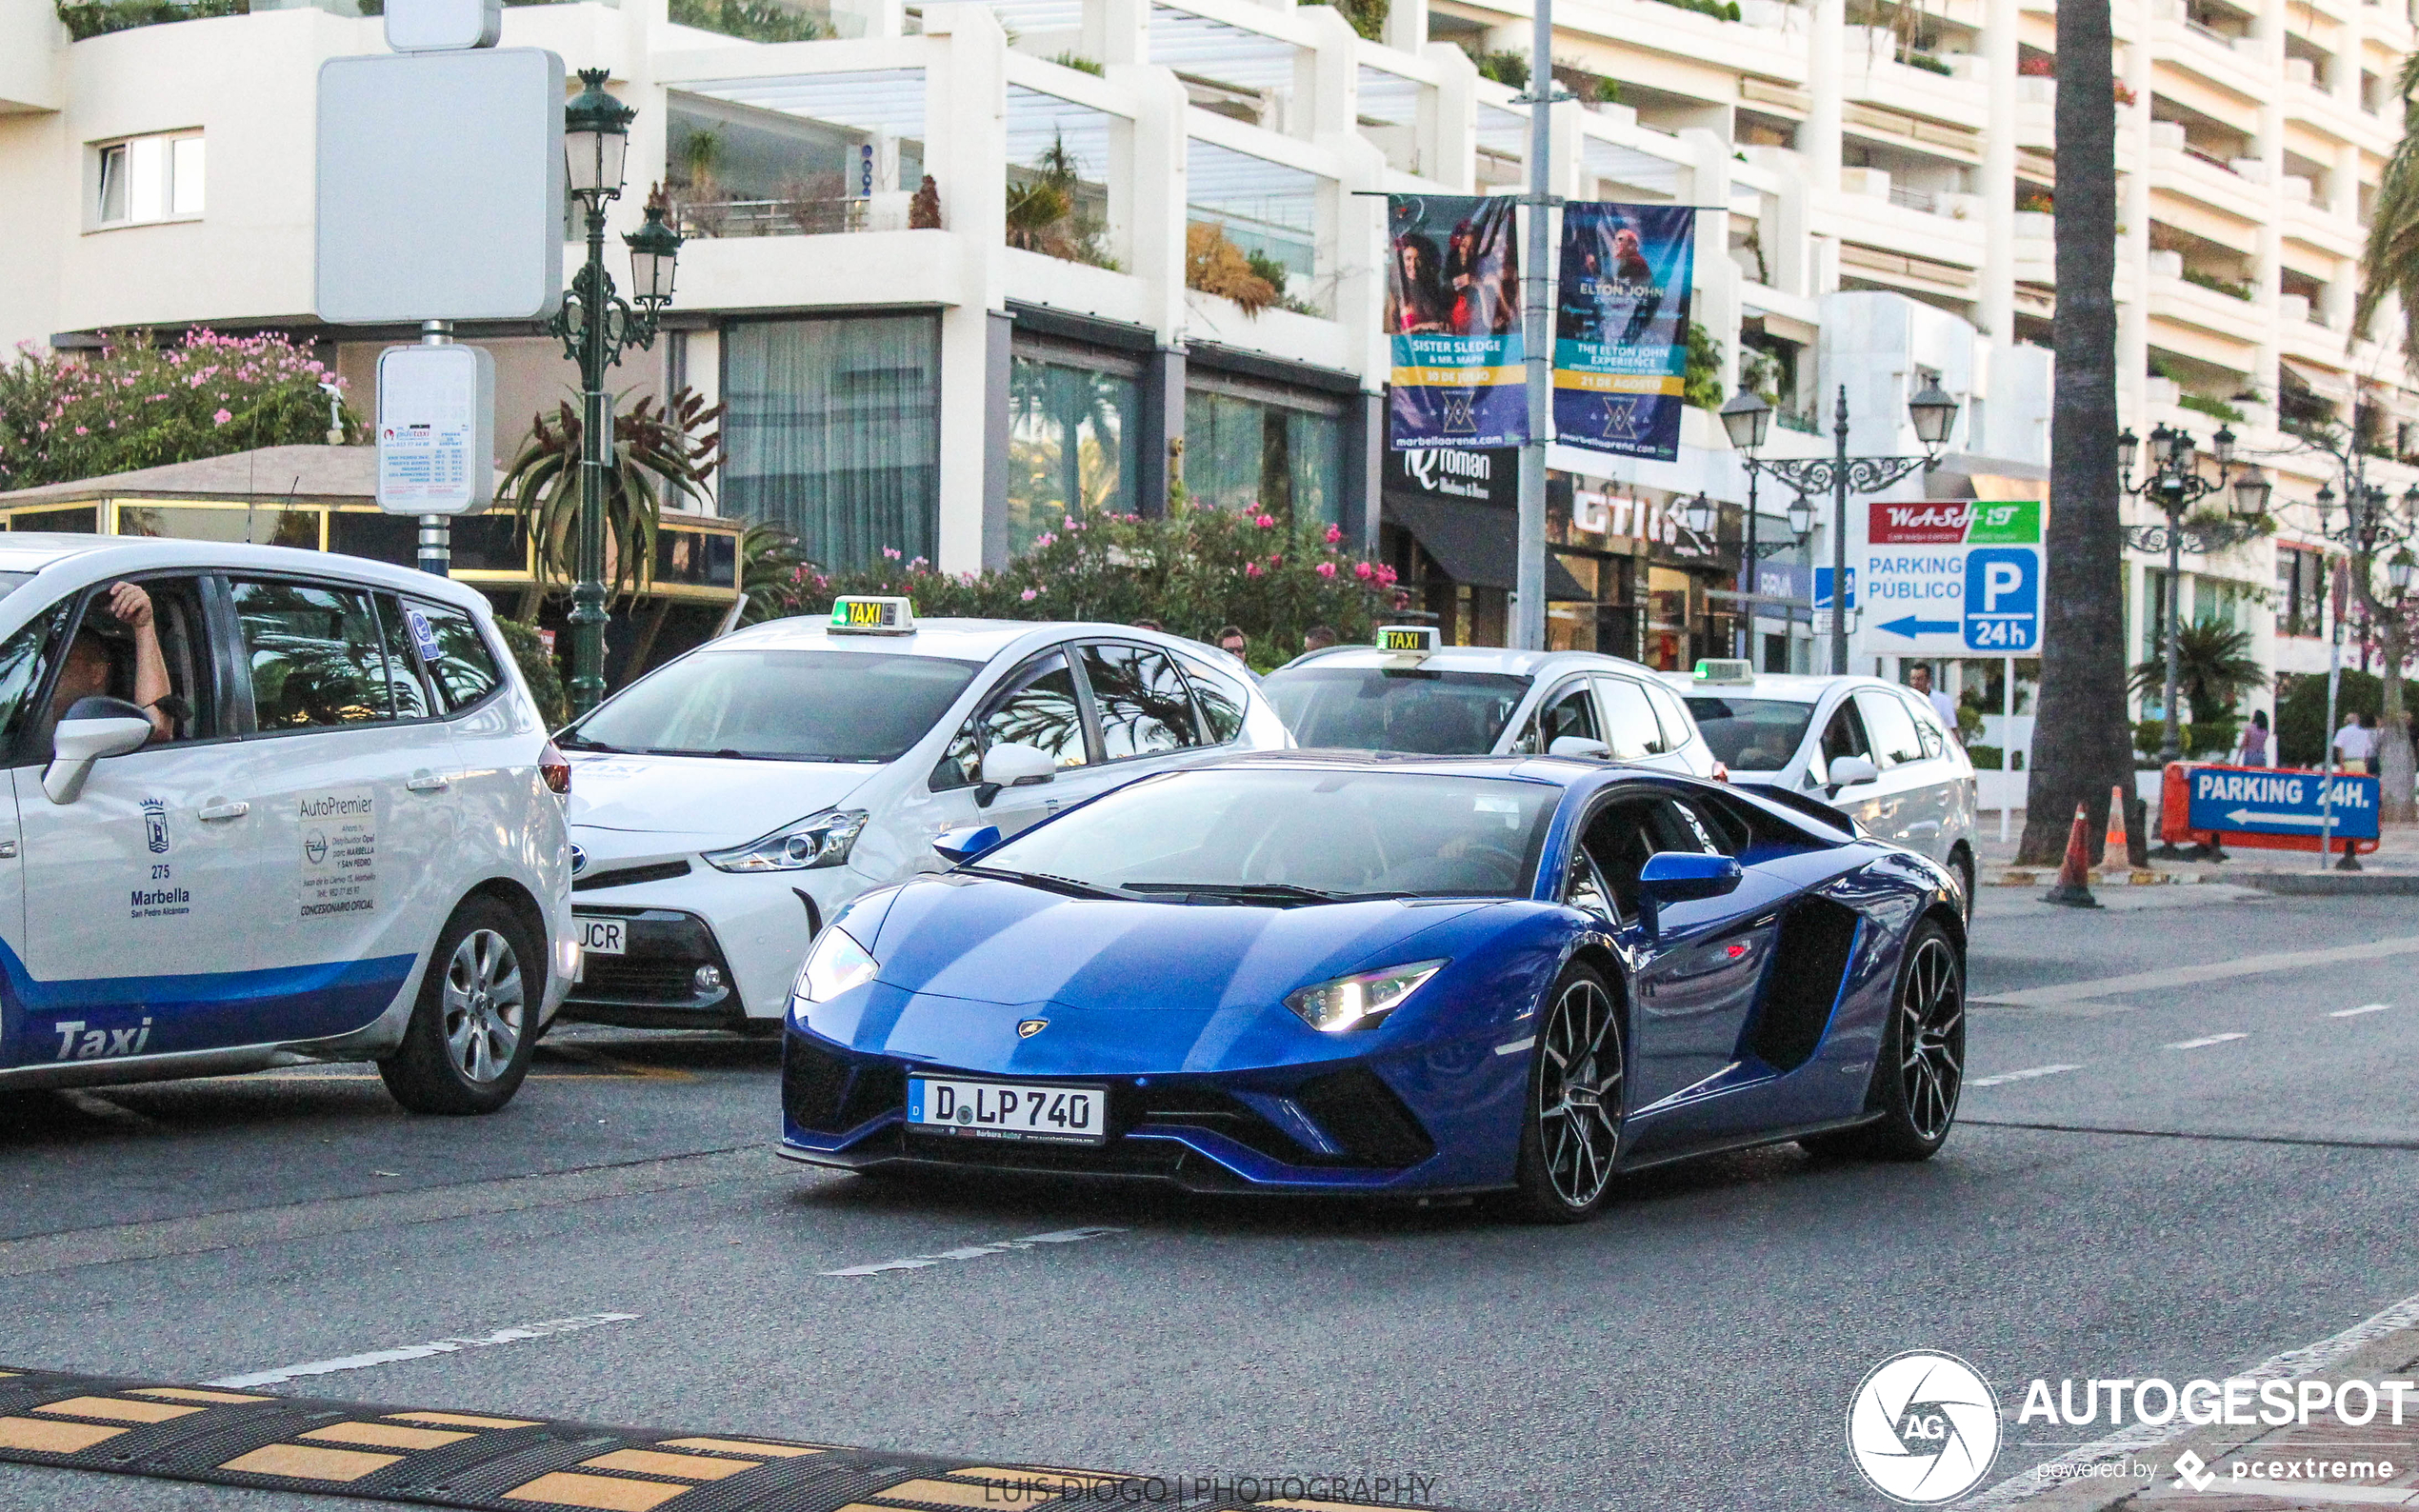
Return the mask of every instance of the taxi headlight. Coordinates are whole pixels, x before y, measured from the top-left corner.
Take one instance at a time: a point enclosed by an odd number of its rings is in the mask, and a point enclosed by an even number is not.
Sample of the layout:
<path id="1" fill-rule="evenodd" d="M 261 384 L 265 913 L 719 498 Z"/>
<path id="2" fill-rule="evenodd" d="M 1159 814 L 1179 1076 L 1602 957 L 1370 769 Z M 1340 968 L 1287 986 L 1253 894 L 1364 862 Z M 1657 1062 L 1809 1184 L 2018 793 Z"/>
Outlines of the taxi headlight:
<path id="1" fill-rule="evenodd" d="M 866 810 L 823 810 L 740 846 L 704 853 L 703 859 L 715 867 L 728 872 L 788 871 L 833 866 L 846 861 L 869 816 Z"/>
<path id="2" fill-rule="evenodd" d="M 1431 960 L 1338 978 L 1295 991 L 1285 999 L 1286 1005 L 1314 1028 L 1333 1033 L 1373 1027 L 1448 963 L 1444 960 Z"/>
<path id="3" fill-rule="evenodd" d="M 810 1004 L 826 1002 L 872 979 L 879 968 L 878 963 L 846 929 L 833 925 L 826 928 L 810 950 L 800 974 L 793 995 L 797 1001 Z"/>

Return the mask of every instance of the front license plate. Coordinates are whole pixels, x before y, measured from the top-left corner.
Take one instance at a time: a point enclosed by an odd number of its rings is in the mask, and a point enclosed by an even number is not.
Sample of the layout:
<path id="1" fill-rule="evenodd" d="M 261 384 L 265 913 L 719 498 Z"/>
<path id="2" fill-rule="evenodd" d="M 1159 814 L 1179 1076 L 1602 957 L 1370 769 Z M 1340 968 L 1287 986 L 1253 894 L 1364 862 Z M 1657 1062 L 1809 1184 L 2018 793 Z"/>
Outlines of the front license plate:
<path id="1" fill-rule="evenodd" d="M 907 1121 L 920 1132 L 984 1138 L 1095 1144 L 1105 1140 L 1105 1090 L 1099 1087 L 1058 1084 L 1007 1084 L 912 1077 L 908 1082 Z"/>
<path id="2" fill-rule="evenodd" d="M 581 917 L 576 920 L 580 927 L 582 948 L 585 954 L 618 956 L 626 954 L 626 920 L 593 917 Z"/>

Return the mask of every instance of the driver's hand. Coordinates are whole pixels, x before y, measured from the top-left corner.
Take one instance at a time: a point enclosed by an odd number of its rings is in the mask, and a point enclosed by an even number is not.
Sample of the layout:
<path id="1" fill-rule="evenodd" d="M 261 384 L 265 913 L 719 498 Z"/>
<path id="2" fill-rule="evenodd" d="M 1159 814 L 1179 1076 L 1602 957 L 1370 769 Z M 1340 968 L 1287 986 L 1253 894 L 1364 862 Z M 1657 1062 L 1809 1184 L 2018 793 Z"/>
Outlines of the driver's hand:
<path id="1" fill-rule="evenodd" d="M 108 607 L 112 615 L 130 628 L 141 629 L 151 625 L 153 618 L 153 607 L 148 593 L 138 586 L 126 582 L 118 582 L 110 587 Z"/>

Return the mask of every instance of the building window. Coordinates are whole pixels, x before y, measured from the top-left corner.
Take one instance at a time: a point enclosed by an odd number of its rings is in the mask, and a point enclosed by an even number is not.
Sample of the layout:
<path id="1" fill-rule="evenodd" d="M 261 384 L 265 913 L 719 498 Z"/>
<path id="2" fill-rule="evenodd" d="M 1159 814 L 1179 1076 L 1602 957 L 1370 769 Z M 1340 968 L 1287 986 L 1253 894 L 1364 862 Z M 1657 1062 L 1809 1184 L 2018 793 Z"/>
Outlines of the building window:
<path id="1" fill-rule="evenodd" d="M 2322 607 L 2325 588 L 2325 558 L 2317 551 L 2280 546 L 2276 554 L 2276 633 L 2283 636 L 2314 637 L 2323 633 Z"/>
<path id="2" fill-rule="evenodd" d="M 1007 550 L 1019 556 L 1080 507 L 1136 513 L 1138 366 L 1089 349 L 1022 344 L 1011 358 L 1009 473 L 1007 488 Z"/>
<path id="3" fill-rule="evenodd" d="M 1194 498 L 1227 508 L 1255 508 L 1297 524 L 1340 524 L 1343 487 L 1342 405 L 1329 396 L 1239 383 L 1219 375 L 1194 374 L 1187 391 L 1184 479 Z"/>
<path id="4" fill-rule="evenodd" d="M 936 544 L 939 430 L 939 323 L 931 314 L 738 323 L 725 330 L 725 511 L 735 516 L 782 523 L 796 532 L 809 558 L 830 571 L 865 567 L 894 552 L 903 560 L 932 557 Z"/>
<path id="5" fill-rule="evenodd" d="M 102 146 L 96 151 L 95 226 L 101 227 L 126 226 L 201 217 L 205 207 L 205 142 L 200 132 L 146 135 Z"/>

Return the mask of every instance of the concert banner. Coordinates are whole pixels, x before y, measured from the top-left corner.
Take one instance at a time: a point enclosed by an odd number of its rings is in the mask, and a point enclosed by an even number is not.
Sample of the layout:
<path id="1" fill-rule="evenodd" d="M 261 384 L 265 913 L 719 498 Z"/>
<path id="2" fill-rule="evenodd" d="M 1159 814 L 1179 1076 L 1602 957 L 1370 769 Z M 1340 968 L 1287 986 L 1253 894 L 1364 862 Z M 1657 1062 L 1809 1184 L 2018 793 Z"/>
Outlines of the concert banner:
<path id="1" fill-rule="evenodd" d="M 1506 196 L 1389 195 L 1389 249 L 1385 325 L 1391 353 L 1389 445 L 1396 449 L 1444 447 L 1478 448 L 1518 445 L 1528 440 L 1523 334 L 1514 201 Z"/>
<path id="2" fill-rule="evenodd" d="M 1682 411 L 1696 211 L 1691 207 L 1571 202 L 1564 207 L 1553 380 L 1553 417 L 1557 440 L 1565 445 L 1669 462 L 1676 459 Z"/>

